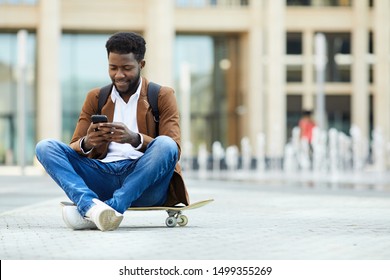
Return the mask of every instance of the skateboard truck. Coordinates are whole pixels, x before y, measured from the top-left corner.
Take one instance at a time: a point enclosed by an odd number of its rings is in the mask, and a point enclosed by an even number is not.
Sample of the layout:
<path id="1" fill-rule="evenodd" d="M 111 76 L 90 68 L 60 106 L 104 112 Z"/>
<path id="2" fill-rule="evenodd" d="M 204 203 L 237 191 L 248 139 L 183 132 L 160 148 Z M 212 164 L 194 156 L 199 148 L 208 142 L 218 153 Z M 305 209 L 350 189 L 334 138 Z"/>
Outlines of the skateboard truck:
<path id="1" fill-rule="evenodd" d="M 213 199 L 206 199 L 208 200 L 204 200 L 196 202 L 186 206 L 163 206 L 141 207 L 131 207 L 126 210 L 131 211 L 154 211 L 158 210 L 167 212 L 168 216 L 165 221 L 166 226 L 170 228 L 176 227 L 178 225 L 182 227 L 186 226 L 188 222 L 188 220 L 187 216 L 182 214 L 182 212 L 189 210 L 196 209 L 204 206 L 214 201 Z"/>
<path id="2" fill-rule="evenodd" d="M 169 217 L 167 217 L 165 222 L 167 227 L 174 227 L 178 224 L 179 226 L 183 226 L 187 225 L 188 221 L 188 217 L 180 213 L 182 212 L 180 211 L 167 210 Z"/>

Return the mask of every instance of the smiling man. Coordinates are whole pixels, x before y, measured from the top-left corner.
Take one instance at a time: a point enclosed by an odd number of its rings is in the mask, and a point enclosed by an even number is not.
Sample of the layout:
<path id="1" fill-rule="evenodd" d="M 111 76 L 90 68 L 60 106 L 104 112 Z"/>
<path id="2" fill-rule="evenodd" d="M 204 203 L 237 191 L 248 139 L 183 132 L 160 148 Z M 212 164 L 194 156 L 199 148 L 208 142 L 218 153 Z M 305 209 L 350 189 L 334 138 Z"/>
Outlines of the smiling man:
<path id="1" fill-rule="evenodd" d="M 155 122 L 152 111 L 147 98 L 148 80 L 140 75 L 145 65 L 145 40 L 138 34 L 130 32 L 118 32 L 110 37 L 106 44 L 108 59 L 108 72 L 112 82 L 111 92 L 101 110 L 102 114 L 107 116 L 107 122 L 93 123 L 92 116 L 98 113 L 99 88 L 92 90 L 88 93 L 80 114 L 70 145 L 51 139 L 41 140 L 36 147 L 36 156 L 47 172 L 64 191 L 75 206 L 63 206 L 62 213 L 65 224 L 73 230 L 98 228 L 102 231 L 116 230 L 123 219 L 123 214 L 129 206 L 150 206 L 183 204 L 188 205 L 189 201 L 178 161 L 180 156 L 180 137 L 179 114 L 173 89 L 161 86 L 158 96 L 159 123 Z M 156 135 L 156 124 L 158 127 L 159 135 Z"/>

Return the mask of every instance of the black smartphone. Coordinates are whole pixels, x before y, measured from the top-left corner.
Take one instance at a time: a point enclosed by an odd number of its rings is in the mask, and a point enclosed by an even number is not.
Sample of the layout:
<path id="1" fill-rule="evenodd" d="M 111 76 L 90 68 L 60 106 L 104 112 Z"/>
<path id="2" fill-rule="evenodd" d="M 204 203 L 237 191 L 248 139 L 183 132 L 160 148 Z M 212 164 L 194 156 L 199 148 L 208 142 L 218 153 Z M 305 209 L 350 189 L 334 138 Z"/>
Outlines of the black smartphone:
<path id="1" fill-rule="evenodd" d="M 108 119 L 106 115 L 92 115 L 91 118 L 92 122 L 95 124 L 97 123 L 108 122 Z"/>

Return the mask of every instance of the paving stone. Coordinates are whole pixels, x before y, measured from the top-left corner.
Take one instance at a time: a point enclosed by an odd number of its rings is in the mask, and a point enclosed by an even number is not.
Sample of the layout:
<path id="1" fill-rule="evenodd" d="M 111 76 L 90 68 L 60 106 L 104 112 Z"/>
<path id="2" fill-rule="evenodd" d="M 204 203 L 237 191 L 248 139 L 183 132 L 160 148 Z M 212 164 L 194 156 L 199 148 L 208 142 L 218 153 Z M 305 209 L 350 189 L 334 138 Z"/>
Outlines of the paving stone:
<path id="1" fill-rule="evenodd" d="M 192 202 L 213 197 L 214 202 L 202 208 L 185 212 L 190 221 L 186 227 L 166 228 L 165 223 L 166 213 L 161 211 L 145 212 L 126 212 L 124 220 L 118 230 L 111 232 L 101 232 L 97 230 L 73 231 L 67 228 L 62 220 L 59 202 L 67 199 L 59 188 L 48 177 L 9 177 L 5 176 L 0 178 L 1 182 L 0 189 L 0 259 L 6 260 L 53 259 L 135 259 L 142 260 L 165 259 L 217 259 L 226 260 L 249 259 L 285 260 L 345 260 L 386 260 L 390 258 L 390 193 L 385 190 L 343 188 L 321 189 L 295 186 L 287 184 L 278 185 L 261 182 L 196 180 L 192 179 L 187 182 Z"/>

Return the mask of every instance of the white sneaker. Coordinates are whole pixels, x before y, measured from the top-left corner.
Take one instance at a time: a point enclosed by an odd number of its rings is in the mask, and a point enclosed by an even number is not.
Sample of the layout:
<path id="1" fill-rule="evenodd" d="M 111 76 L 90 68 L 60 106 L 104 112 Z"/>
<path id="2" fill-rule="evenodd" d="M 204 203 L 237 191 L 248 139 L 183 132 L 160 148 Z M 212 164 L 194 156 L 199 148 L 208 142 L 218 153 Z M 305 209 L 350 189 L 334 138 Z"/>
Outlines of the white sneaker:
<path id="1" fill-rule="evenodd" d="M 95 229 L 97 229 L 97 227 L 93 222 L 82 217 L 78 211 L 76 205 L 71 205 L 73 206 L 63 206 L 62 209 L 62 216 L 65 223 L 68 227 L 74 230 Z"/>
<path id="2" fill-rule="evenodd" d="M 97 199 L 91 200 L 96 204 L 90 208 L 86 213 L 86 217 L 96 225 L 101 231 L 109 231 L 114 230 L 118 228 L 124 216 L 103 202 Z"/>

